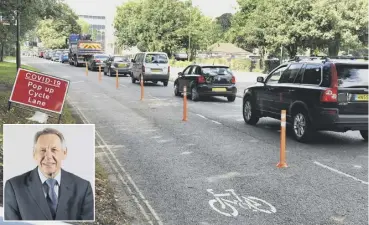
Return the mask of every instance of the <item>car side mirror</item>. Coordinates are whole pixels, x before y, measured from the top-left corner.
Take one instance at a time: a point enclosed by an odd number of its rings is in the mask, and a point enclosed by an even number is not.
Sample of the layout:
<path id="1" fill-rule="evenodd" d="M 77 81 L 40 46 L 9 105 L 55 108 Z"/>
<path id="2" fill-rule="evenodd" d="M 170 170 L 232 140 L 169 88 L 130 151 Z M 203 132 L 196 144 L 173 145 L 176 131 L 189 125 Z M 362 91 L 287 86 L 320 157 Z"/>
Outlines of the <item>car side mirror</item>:
<path id="1" fill-rule="evenodd" d="M 179 76 L 183 76 L 183 72 L 179 72 L 178 75 Z"/>
<path id="2" fill-rule="evenodd" d="M 260 76 L 258 77 L 257 78 L 257 82 L 260 83 L 264 83 L 264 77 Z"/>
<path id="3" fill-rule="evenodd" d="M 135 60 L 133 59 L 130 60 L 132 61 L 130 62 L 135 63 Z"/>

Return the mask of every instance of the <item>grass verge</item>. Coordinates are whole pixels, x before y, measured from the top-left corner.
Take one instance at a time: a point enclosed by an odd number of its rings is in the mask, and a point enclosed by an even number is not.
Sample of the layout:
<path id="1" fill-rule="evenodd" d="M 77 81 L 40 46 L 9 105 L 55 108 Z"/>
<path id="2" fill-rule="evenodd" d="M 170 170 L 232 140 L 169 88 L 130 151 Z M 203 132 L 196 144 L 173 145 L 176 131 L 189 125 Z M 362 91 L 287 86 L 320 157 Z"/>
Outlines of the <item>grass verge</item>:
<path id="1" fill-rule="evenodd" d="M 16 107 L 12 107 L 10 111 L 8 111 L 8 102 L 16 74 L 16 63 L 0 62 L 0 206 L 3 206 L 3 196 L 2 198 L 3 190 L 3 150 L 2 148 L 3 144 L 3 124 L 37 124 L 37 122 L 31 121 L 26 118 L 31 118 L 34 112 Z M 118 212 L 118 207 L 115 201 L 114 192 L 109 183 L 108 176 L 97 160 L 96 161 L 95 169 L 96 168 L 95 178 L 96 202 L 95 208 L 96 214 L 96 223 L 85 223 L 88 224 L 120 224 L 125 223 L 124 214 Z M 62 118 L 60 123 L 67 124 L 71 124 L 80 123 L 80 119 L 73 113 L 73 111 L 69 105 L 65 105 Z M 22 65 L 22 68 L 26 68 L 32 70 L 37 71 L 37 69 Z M 57 122 L 56 118 L 50 118 L 55 122 L 47 121 L 53 124 Z"/>

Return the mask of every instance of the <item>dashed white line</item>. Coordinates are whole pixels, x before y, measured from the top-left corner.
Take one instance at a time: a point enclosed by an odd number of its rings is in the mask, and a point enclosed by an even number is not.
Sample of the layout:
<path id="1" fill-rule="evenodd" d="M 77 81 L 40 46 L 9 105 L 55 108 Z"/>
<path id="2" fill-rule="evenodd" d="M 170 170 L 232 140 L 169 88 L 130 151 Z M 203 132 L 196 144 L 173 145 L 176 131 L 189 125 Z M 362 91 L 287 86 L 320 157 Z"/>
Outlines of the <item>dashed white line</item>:
<path id="1" fill-rule="evenodd" d="M 206 117 L 200 114 L 195 114 L 198 116 L 204 119 L 208 119 Z"/>
<path id="2" fill-rule="evenodd" d="M 341 175 L 351 178 L 364 184 L 368 185 L 368 182 L 361 180 L 351 175 L 345 173 L 338 170 L 325 165 L 320 163 L 316 161 L 314 161 L 315 164 L 327 169 L 328 169 Z"/>
<path id="3" fill-rule="evenodd" d="M 213 120 L 211 120 L 212 122 L 217 124 L 221 125 L 221 123 L 217 121 Z"/>

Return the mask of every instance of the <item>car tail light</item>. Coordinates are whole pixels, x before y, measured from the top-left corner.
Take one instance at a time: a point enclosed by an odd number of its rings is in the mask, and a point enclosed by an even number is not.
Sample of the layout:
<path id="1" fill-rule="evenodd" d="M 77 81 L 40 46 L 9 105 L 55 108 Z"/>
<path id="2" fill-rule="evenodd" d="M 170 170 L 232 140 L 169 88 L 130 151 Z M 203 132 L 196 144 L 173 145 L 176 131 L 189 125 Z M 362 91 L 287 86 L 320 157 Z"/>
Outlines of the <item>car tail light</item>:
<path id="1" fill-rule="evenodd" d="M 331 83 L 330 87 L 325 90 L 322 94 L 321 98 L 321 102 L 337 102 L 338 90 L 338 79 L 337 72 L 335 64 L 332 64 L 331 67 Z"/>
<path id="2" fill-rule="evenodd" d="M 236 79 L 235 76 L 232 75 L 232 78 L 231 83 L 234 84 L 236 83 Z"/>
<path id="3" fill-rule="evenodd" d="M 142 72 L 145 73 L 145 66 L 142 66 Z"/>
<path id="4" fill-rule="evenodd" d="M 170 66 L 168 66 L 168 72 L 170 75 Z"/>
<path id="5" fill-rule="evenodd" d="M 197 81 L 199 82 L 197 83 L 205 83 L 205 77 L 201 75 L 202 76 L 199 76 Z"/>
<path id="6" fill-rule="evenodd" d="M 337 102 L 337 89 L 333 88 L 329 88 L 325 90 L 322 94 L 321 98 L 321 102 Z"/>

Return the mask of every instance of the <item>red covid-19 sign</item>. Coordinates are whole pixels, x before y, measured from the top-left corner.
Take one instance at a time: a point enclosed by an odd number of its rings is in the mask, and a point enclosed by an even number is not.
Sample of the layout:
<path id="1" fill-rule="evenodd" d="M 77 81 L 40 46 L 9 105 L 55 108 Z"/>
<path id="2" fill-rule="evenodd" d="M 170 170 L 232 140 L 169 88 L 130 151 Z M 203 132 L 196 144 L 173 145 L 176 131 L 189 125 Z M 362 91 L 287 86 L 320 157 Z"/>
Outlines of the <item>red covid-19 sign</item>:
<path id="1" fill-rule="evenodd" d="M 64 105 L 65 99 L 69 85 L 69 81 L 67 80 L 40 73 L 20 68 L 18 71 L 15 83 L 13 87 L 12 93 L 9 101 L 33 107 L 42 109 L 56 113 L 61 113 Z"/>

